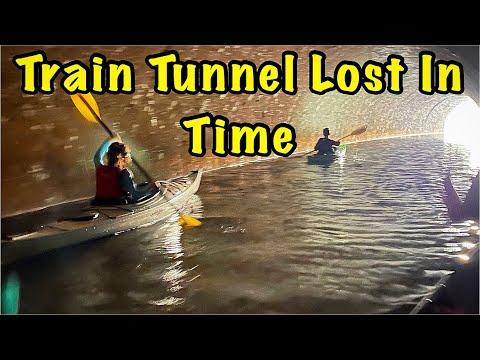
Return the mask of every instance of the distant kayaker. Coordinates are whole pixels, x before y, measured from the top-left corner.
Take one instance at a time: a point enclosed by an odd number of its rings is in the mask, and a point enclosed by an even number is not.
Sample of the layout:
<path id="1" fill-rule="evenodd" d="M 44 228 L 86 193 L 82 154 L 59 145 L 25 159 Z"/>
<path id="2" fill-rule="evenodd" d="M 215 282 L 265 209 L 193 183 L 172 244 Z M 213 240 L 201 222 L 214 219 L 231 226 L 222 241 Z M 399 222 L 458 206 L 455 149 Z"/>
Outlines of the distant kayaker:
<path id="1" fill-rule="evenodd" d="M 340 141 L 336 141 L 329 138 L 330 132 L 329 133 L 329 128 L 325 128 L 324 127 L 323 132 L 324 137 L 319 139 L 316 145 L 315 146 L 314 150 L 316 150 L 319 152 L 316 154 L 326 154 L 333 153 L 334 151 L 333 146 L 338 146 L 340 145 Z"/>
<path id="2" fill-rule="evenodd" d="M 444 188 L 445 192 L 444 197 L 444 201 L 447 207 L 449 216 L 452 221 L 461 221 L 470 219 L 478 221 L 479 219 L 479 178 L 480 172 L 478 172 L 476 176 L 472 179 L 472 184 L 465 197 L 463 203 L 452 184 L 450 173 L 448 173 L 444 179 Z"/>
<path id="3" fill-rule="evenodd" d="M 95 154 L 94 158 L 94 162 L 96 170 L 96 195 L 93 203 L 98 205 L 117 204 L 133 203 L 157 192 L 159 187 L 154 183 L 145 183 L 138 185 L 133 181 L 133 173 L 126 167 L 132 160 L 130 147 L 122 142 L 121 137 L 117 134 L 113 137 L 104 141 Z M 106 161 L 103 160 L 106 156 Z"/>

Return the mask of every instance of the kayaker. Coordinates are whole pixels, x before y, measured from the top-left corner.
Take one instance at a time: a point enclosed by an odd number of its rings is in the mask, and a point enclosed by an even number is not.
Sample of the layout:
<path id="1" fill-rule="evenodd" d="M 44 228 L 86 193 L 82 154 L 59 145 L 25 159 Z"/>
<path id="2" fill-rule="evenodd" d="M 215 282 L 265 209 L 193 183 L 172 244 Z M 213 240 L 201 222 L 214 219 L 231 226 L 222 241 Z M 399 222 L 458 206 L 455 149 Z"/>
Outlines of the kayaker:
<path id="1" fill-rule="evenodd" d="M 329 133 L 329 128 L 325 128 L 324 127 L 323 132 L 324 137 L 319 139 L 314 149 L 318 151 L 317 155 L 320 154 L 326 154 L 333 153 L 334 151 L 333 146 L 338 146 L 340 145 L 340 141 L 336 141 L 329 138 L 330 132 Z"/>
<path id="2" fill-rule="evenodd" d="M 444 201 L 447 207 L 449 216 L 452 221 L 461 221 L 469 219 L 473 219 L 478 221 L 479 217 L 479 178 L 480 172 L 478 172 L 476 176 L 472 179 L 472 184 L 465 197 L 465 201 L 462 202 L 452 183 L 450 173 L 447 174 L 444 179 L 444 188 L 445 192 L 444 197 Z"/>
<path id="3" fill-rule="evenodd" d="M 115 136 L 104 141 L 95 154 L 94 158 L 94 162 L 96 170 L 96 194 L 92 203 L 96 205 L 124 204 L 129 203 L 134 203 L 157 192 L 159 187 L 154 183 L 144 183 L 137 185 L 133 180 L 133 173 L 126 167 L 132 160 L 130 147 L 123 143 L 119 135 L 115 133 Z M 106 156 L 106 161 L 103 160 Z"/>

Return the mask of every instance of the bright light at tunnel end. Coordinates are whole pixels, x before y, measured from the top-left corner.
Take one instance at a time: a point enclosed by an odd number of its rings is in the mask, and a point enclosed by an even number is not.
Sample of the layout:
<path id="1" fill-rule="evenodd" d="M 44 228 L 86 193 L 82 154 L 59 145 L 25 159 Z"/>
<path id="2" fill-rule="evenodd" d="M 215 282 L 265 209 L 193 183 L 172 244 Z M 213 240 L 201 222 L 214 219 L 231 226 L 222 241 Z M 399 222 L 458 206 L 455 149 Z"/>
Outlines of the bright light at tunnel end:
<path id="1" fill-rule="evenodd" d="M 475 149 L 478 145 L 480 137 L 480 108 L 470 97 L 468 99 L 455 107 L 446 117 L 444 127 L 444 141 L 448 143 L 464 145 L 470 149 Z"/>

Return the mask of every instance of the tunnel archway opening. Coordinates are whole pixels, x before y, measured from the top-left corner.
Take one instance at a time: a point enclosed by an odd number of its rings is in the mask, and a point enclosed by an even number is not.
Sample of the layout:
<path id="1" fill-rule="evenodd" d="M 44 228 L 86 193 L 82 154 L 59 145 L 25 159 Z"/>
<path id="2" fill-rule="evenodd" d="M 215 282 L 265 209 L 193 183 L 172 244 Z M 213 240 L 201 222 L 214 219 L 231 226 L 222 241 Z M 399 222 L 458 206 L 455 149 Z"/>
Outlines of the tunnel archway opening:
<path id="1" fill-rule="evenodd" d="M 472 98 L 466 98 L 463 102 L 454 107 L 446 116 L 444 124 L 444 140 L 446 143 L 463 145 L 471 149 L 478 146 L 480 135 L 480 108 Z"/>
<path id="2" fill-rule="evenodd" d="M 452 146 L 466 149 L 469 157 L 470 166 L 477 169 L 480 168 L 480 149 L 479 145 L 480 133 L 480 108 L 474 100 L 470 98 L 465 98 L 467 99 L 454 107 L 446 116 L 444 124 L 444 142 Z"/>

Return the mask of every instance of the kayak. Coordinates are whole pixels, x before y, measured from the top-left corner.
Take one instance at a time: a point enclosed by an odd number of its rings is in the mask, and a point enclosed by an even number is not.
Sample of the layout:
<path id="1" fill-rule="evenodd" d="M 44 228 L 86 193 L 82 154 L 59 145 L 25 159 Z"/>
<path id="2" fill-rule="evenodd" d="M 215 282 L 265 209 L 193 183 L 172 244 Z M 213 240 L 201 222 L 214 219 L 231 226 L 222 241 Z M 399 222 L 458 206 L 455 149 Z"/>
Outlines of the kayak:
<path id="1" fill-rule="evenodd" d="M 336 159 L 344 157 L 346 153 L 346 144 L 343 144 L 338 147 L 337 147 L 333 153 L 319 154 L 311 155 L 307 156 L 307 163 L 310 164 L 329 164 L 336 160 Z"/>
<path id="2" fill-rule="evenodd" d="M 478 243 L 468 252 L 467 258 L 469 259 L 467 263 L 459 265 L 456 269 L 445 275 L 438 281 L 433 290 L 423 297 L 410 312 L 410 314 L 478 314 L 479 310 L 479 247 Z"/>
<path id="3" fill-rule="evenodd" d="M 180 211 L 189 201 L 199 188 L 202 176 L 202 170 L 198 170 L 186 175 L 160 182 L 162 190 L 154 194 L 150 197 L 135 204 L 100 206 L 90 206 L 91 199 L 70 203 L 70 207 L 63 207 L 57 211 L 48 209 L 40 213 L 31 215 L 31 221 L 14 219 L 10 221 L 2 218 L 2 230 L 1 253 L 2 266 L 54 250 L 100 238 L 141 227 L 148 226 L 169 218 Z M 18 226 L 43 218 L 44 222 L 35 229 L 21 232 Z M 4 225 L 12 231 L 18 230 L 4 236 Z"/>

